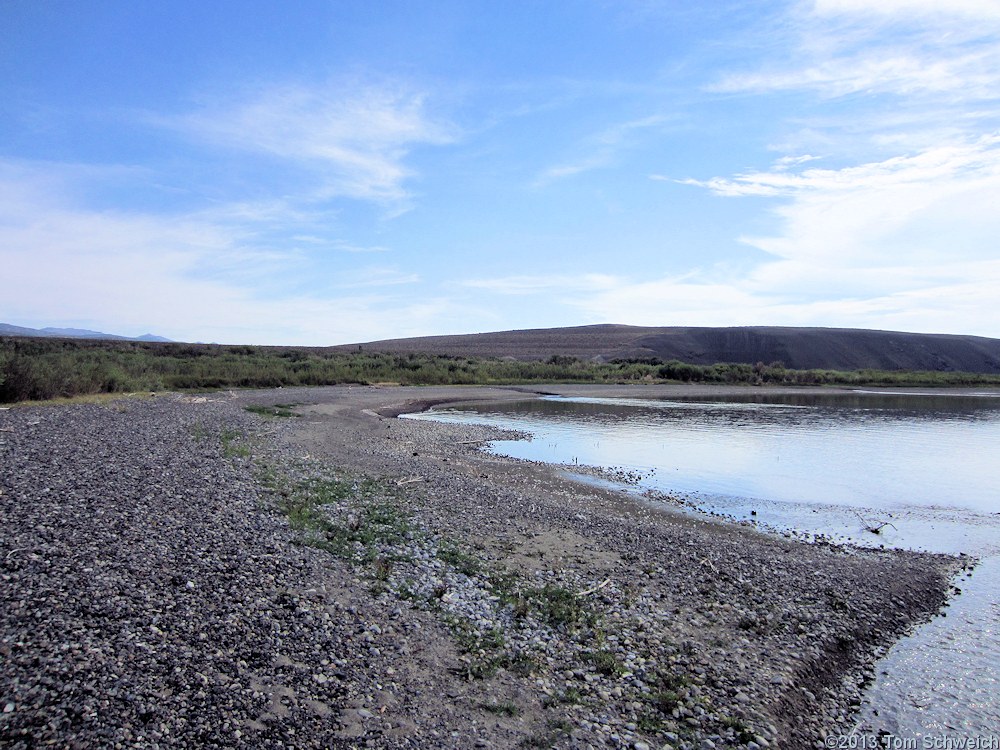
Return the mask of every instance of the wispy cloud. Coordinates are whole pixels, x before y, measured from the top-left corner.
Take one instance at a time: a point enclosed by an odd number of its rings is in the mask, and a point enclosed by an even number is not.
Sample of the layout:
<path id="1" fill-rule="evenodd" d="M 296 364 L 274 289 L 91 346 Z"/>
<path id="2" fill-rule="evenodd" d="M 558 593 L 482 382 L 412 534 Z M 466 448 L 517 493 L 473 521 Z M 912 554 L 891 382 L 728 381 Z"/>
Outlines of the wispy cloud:
<path id="1" fill-rule="evenodd" d="M 364 246 L 341 240 L 331 240 L 325 237 L 305 234 L 298 234 L 291 237 L 292 241 L 315 249 L 326 250 L 354 254 L 361 254 L 384 253 L 389 252 L 389 248 L 379 245 Z"/>
<path id="2" fill-rule="evenodd" d="M 403 201 L 408 195 L 405 183 L 414 173 L 405 160 L 411 149 L 424 144 L 441 145 L 455 138 L 454 128 L 427 113 L 426 94 L 398 86 L 336 81 L 318 87 L 295 83 L 266 86 L 189 114 L 154 120 L 216 147 L 234 148 L 286 161 L 315 174 L 318 180 L 313 197 L 319 199 L 343 197 L 382 202 Z"/>
<path id="3" fill-rule="evenodd" d="M 1000 25 L 1000 6 L 990 0 L 943 3 L 932 0 L 888 0 L 884 2 L 866 2 L 862 0 L 819 0 L 813 3 L 802 3 L 788 20 L 795 43 L 783 63 L 772 63 L 752 72 L 731 72 L 710 88 L 720 92 L 812 91 L 826 97 L 841 97 L 854 94 L 886 94 L 904 97 L 934 97 L 937 104 L 992 100 L 1000 96 L 1000 50 L 995 42 Z"/>
<path id="4" fill-rule="evenodd" d="M 443 298 L 396 295 L 391 290 L 420 281 L 417 275 L 389 267 L 354 269 L 304 291 L 283 283 L 276 271 L 288 267 L 291 257 L 287 250 L 269 252 L 257 246 L 253 232 L 245 232 L 227 222 L 217 223 L 198 213 L 169 215 L 88 209 L 75 202 L 77 170 L 58 166 L 0 162 L 0 264 L 7 278 L 18 280 L 4 289 L 1 318 L 31 325 L 66 325 L 94 321 L 93 327 L 111 327 L 117 332 L 137 334 L 152 331 L 175 339 L 228 342 L 328 344 L 433 332 L 440 317 L 454 314 L 453 305 Z M 295 278 L 311 273 L 308 258 L 297 257 Z"/>
<path id="5" fill-rule="evenodd" d="M 937 0 L 881 0 L 875 3 L 868 0 L 813 0 L 812 5 L 814 12 L 820 15 L 847 14 L 891 18 L 921 16 L 939 19 L 944 18 L 957 18 L 967 20 L 1000 19 L 1000 5 L 994 0 L 951 0 L 944 2 Z"/>
<path id="6" fill-rule="evenodd" d="M 987 135 L 971 143 L 940 146 L 914 155 L 894 157 L 884 161 L 837 169 L 812 169 L 796 172 L 790 169 L 791 165 L 804 163 L 812 158 L 784 157 L 777 161 L 771 170 L 739 174 L 731 178 L 715 178 L 704 181 L 689 179 L 678 182 L 709 188 L 719 196 L 796 196 L 808 192 L 824 192 L 828 194 L 887 190 L 907 185 L 925 185 L 931 191 L 946 191 L 952 188 L 955 180 L 967 179 L 976 180 L 997 176 L 997 168 L 1000 161 L 1000 136 Z"/>
<path id="7" fill-rule="evenodd" d="M 415 284 L 421 281 L 420 274 L 402 271 L 394 267 L 385 267 L 379 266 L 356 269 L 339 275 L 333 284 L 337 287 L 347 289 L 370 287 L 383 287 Z"/>
<path id="8" fill-rule="evenodd" d="M 622 151 L 632 147 L 642 132 L 661 127 L 671 119 L 667 116 L 657 114 L 612 125 L 581 140 L 576 147 L 578 154 L 574 159 L 546 168 L 538 175 L 533 184 L 536 187 L 543 187 L 561 179 L 613 165 Z"/>
<path id="9" fill-rule="evenodd" d="M 1000 98 L 1000 6 L 992 2 L 942 3 L 906 0 L 871 3 L 854 0 L 821 0 L 798 5 L 789 19 L 793 41 L 756 70 L 725 75 L 714 90 L 764 97 L 792 92 L 814 96 L 809 116 L 786 121 L 786 127 L 802 126 L 801 133 L 787 137 L 783 152 L 769 167 L 711 179 L 679 181 L 727 198 L 751 197 L 772 199 L 773 230 L 740 238 L 746 244 L 768 253 L 771 259 L 740 275 L 723 277 L 721 281 L 663 279 L 624 286 L 583 303 L 600 311 L 622 310 L 629 300 L 664 298 L 681 319 L 730 324 L 747 319 L 780 324 L 896 327 L 909 330 L 995 331 L 1000 319 L 989 293 L 1000 286 L 1000 267 L 993 239 L 1000 231 L 1000 139 L 994 102 Z M 838 98 L 852 96 L 849 117 L 837 109 Z M 825 154 L 820 160 L 804 150 L 817 147 Z M 711 298 L 718 306 L 698 303 Z"/>
<path id="10" fill-rule="evenodd" d="M 595 291 L 614 287 L 618 282 L 617 278 L 609 275 L 589 273 L 577 275 L 547 275 L 541 276 L 519 275 L 485 279 L 470 279 L 460 282 L 461 286 L 483 290 L 503 295 L 514 296 L 532 295 L 541 293 Z"/>

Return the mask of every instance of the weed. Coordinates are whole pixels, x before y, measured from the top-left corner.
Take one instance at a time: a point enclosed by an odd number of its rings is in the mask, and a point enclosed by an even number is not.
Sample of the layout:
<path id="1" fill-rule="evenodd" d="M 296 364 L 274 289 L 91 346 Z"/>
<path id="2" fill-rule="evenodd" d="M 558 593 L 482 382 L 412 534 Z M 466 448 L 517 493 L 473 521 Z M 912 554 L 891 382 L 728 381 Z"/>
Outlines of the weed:
<path id="1" fill-rule="evenodd" d="M 527 748 L 551 748 L 561 736 L 568 736 L 572 731 L 573 725 L 564 719 L 548 721 L 545 732 L 533 734 L 522 741 L 521 746 Z"/>
<path id="2" fill-rule="evenodd" d="M 450 544 L 442 544 L 438 549 L 436 556 L 444 562 L 459 572 L 471 577 L 480 571 L 480 562 L 474 557 L 465 552 L 461 551 L 457 546 Z"/>
<path id="3" fill-rule="evenodd" d="M 519 706 L 510 701 L 499 703 L 480 703 L 479 707 L 484 710 L 495 715 L 514 717 L 521 713 Z"/>
<path id="4" fill-rule="evenodd" d="M 532 609 L 537 613 L 541 620 L 554 627 L 572 630 L 583 624 L 594 622 L 594 615 L 586 606 L 585 602 L 573 592 L 563 587 L 552 584 L 547 584 L 540 588 L 525 589 L 523 596 L 529 603 Z"/>
<path id="5" fill-rule="evenodd" d="M 547 708 L 563 704 L 576 705 L 582 704 L 584 700 L 582 693 L 576 688 L 570 688 L 559 694 L 547 696 L 543 701 L 543 707 Z"/>
<path id="6" fill-rule="evenodd" d="M 262 416 L 275 418 L 280 417 L 290 417 L 292 418 L 299 417 L 291 410 L 292 404 L 286 405 L 279 404 L 274 406 L 252 405 L 245 407 L 246 411 L 257 414 Z"/>
<path id="7" fill-rule="evenodd" d="M 667 728 L 668 722 L 663 716 L 655 712 L 647 711 L 639 715 L 636 722 L 638 728 L 644 732 L 651 733 L 657 733 L 663 731 Z"/>
<path id="8" fill-rule="evenodd" d="M 736 735 L 737 741 L 742 744 L 747 744 L 755 740 L 755 735 L 749 727 L 744 722 L 739 719 L 731 717 L 723 717 L 721 720 L 722 725 L 733 730 Z"/>
<path id="9" fill-rule="evenodd" d="M 661 673 L 657 679 L 658 684 L 662 689 L 670 691 L 679 691 L 690 684 L 690 680 L 686 675 L 674 673 Z"/>
<path id="10" fill-rule="evenodd" d="M 588 660 L 594 665 L 599 673 L 609 676 L 621 676 L 626 672 L 625 667 L 613 653 L 607 650 L 602 649 L 590 652 L 587 656 Z"/>
<path id="11" fill-rule="evenodd" d="M 541 665 L 539 660 L 523 653 L 519 653 L 508 657 L 505 664 L 505 668 L 517 675 L 524 677 L 529 677 L 537 672 Z"/>
<path id="12" fill-rule="evenodd" d="M 458 671 L 469 680 L 485 679 L 493 676 L 502 668 L 515 670 L 522 658 L 505 653 L 506 643 L 503 632 L 500 628 L 494 628 L 484 632 L 478 631 L 467 619 L 451 614 L 445 614 L 442 619 L 449 627 L 458 647 L 467 656 L 463 661 L 463 666 Z"/>
<path id="13" fill-rule="evenodd" d="M 669 714 L 682 703 L 682 699 L 678 692 L 671 690 L 657 690 L 649 696 L 649 702 L 664 714 Z"/>
<path id="14" fill-rule="evenodd" d="M 231 458 L 235 457 L 248 458 L 251 454 L 250 446 L 242 442 L 234 442 L 241 436 L 238 431 L 230 429 L 226 429 L 221 432 L 220 437 L 222 448 L 222 453 L 224 457 Z"/>
<path id="15" fill-rule="evenodd" d="M 401 599 L 407 601 L 415 601 L 418 599 L 418 595 L 413 588 L 413 581 L 410 579 L 406 579 L 396 585 L 396 595 Z"/>

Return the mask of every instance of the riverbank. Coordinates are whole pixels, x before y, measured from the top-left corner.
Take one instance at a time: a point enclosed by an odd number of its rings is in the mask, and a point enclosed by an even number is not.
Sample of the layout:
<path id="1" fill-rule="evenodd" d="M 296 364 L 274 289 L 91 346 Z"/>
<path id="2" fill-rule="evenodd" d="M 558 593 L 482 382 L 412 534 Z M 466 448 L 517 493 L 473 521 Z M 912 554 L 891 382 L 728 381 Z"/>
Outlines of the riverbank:
<path id="1" fill-rule="evenodd" d="M 15 746 L 52 739 L 65 744 L 344 747 L 600 747 L 809 747 L 825 733 L 845 729 L 876 654 L 943 605 L 954 558 L 808 545 L 650 508 L 621 492 L 571 481 L 549 467 L 499 458 L 477 450 L 495 431 L 391 418 L 429 403 L 523 397 L 526 389 L 338 387 L 284 390 L 0 412 L 3 606 L 0 610 L 2 667 L 0 739 Z M 295 418 L 248 414 L 244 407 L 294 403 Z"/>

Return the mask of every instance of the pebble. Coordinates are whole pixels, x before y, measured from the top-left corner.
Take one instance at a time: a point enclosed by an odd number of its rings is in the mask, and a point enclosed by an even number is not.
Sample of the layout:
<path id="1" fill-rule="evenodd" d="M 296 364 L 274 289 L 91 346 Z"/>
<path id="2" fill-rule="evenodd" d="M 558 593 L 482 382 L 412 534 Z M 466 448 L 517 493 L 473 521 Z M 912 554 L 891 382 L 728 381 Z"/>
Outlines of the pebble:
<path id="1" fill-rule="evenodd" d="M 718 747 L 722 715 L 744 716 L 746 724 L 788 746 L 807 746 L 850 699 L 852 680 L 815 700 L 815 716 L 773 716 L 765 710 L 786 688 L 782 672 L 795 675 L 803 636 L 818 648 L 858 625 L 830 603 L 829 591 L 849 592 L 851 600 L 891 617 L 869 619 L 866 646 L 887 645 L 918 613 L 931 611 L 941 597 L 930 584 L 941 565 L 919 557 L 843 556 L 829 549 L 652 520 L 636 535 L 637 516 L 617 513 L 612 500 L 582 488 L 554 499 L 532 488 L 533 472 L 507 470 L 511 462 L 483 457 L 461 441 L 496 435 L 488 428 L 391 421 L 390 441 L 337 421 L 264 421 L 242 411 L 250 394 L 195 404 L 170 396 L 116 408 L 83 405 L 51 411 L 44 430 L 14 431 L 0 448 L 0 504 L 13 532 L 0 537 L 2 649 L 21 638 L 31 649 L 6 654 L 0 690 L 28 710 L 5 704 L 4 734 L 31 726 L 37 742 L 92 744 L 95 737 L 112 737 L 123 746 L 142 744 L 133 728 L 154 726 L 159 746 L 230 745 L 237 730 L 251 746 L 329 747 L 341 729 L 361 732 L 358 744 L 393 748 L 395 741 L 338 723 L 335 706 L 387 705 L 370 693 L 388 676 L 405 699 L 370 729 L 409 720 L 421 748 L 490 746 L 471 725 L 488 720 L 495 746 L 519 745 L 534 722 L 562 716 L 594 741 L 648 749 L 653 738 L 664 747 Z M 282 516 L 260 510 L 275 501 L 255 476 L 259 459 L 277 466 L 293 482 L 322 479 L 345 468 L 368 474 L 421 479 L 399 491 L 414 499 L 413 532 L 375 550 L 376 558 L 388 560 L 377 596 L 367 594 L 374 580 L 361 543 L 346 575 L 325 552 L 289 544 L 296 535 Z M 501 670 L 502 681 L 529 696 L 600 695 L 600 704 L 567 702 L 511 722 L 474 712 L 458 699 L 471 689 L 439 662 L 440 673 L 418 673 L 410 656 L 448 636 L 442 617 L 465 623 L 484 642 L 500 631 L 504 655 L 531 658 L 530 678 Z M 604 660 L 597 663 L 590 626 L 549 621 L 540 611 L 517 612 L 488 574 L 498 563 L 489 559 L 472 573 L 445 561 L 445 550 L 485 537 L 525 553 L 521 590 L 591 591 L 580 603 L 601 617 Z M 645 736 L 635 718 L 652 710 L 649 694 L 662 689 L 677 694 L 677 706 L 663 710 L 664 734 Z M 366 389 L 284 389 L 281 400 L 328 398 L 391 398 Z M 334 522 L 359 523 L 365 516 L 360 492 L 323 508 Z M 222 456 L 222 432 L 254 442 L 253 459 Z M 532 542 L 554 534 L 588 549 L 558 548 L 532 558 Z M 884 596 L 904 578 L 926 596 L 893 603 Z M 0 420 L 15 427 L 37 411 L 28 409 L 0 413 Z M 464 461 L 491 463 L 489 471 L 461 472 Z M 613 561 L 604 567 L 587 562 L 596 549 Z M 356 716 L 369 721 L 377 714 L 357 707 Z M 432 456 L 455 453 L 446 467 Z M 335 678 L 319 669 L 325 662 L 338 670 Z M 270 715 L 268 706 L 282 706 L 286 716 Z M 63 651 L 66 632 L 78 643 Z M 405 682 L 395 665 L 406 659 Z M 74 685 L 73 700 L 58 685 Z"/>

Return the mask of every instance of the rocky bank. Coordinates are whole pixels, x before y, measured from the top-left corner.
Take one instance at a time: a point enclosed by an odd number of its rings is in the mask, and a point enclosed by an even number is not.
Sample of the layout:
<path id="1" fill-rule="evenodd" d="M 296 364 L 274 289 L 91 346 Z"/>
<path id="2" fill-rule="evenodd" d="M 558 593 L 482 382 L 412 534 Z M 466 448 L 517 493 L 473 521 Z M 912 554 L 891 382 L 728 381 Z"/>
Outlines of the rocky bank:
<path id="1" fill-rule="evenodd" d="M 402 389 L 359 386 L 128 399 L 102 404 L 15 408 L 0 412 L 0 745 L 88 747 L 443 747 L 809 748 L 851 727 L 851 710 L 879 652 L 945 604 L 950 575 L 966 561 L 930 555 L 809 545 L 642 502 L 622 490 L 575 482 L 552 467 L 500 458 L 479 450 L 494 430 L 394 419 L 402 411 L 449 400 L 525 397 L 518 389 L 452 388 Z"/>

